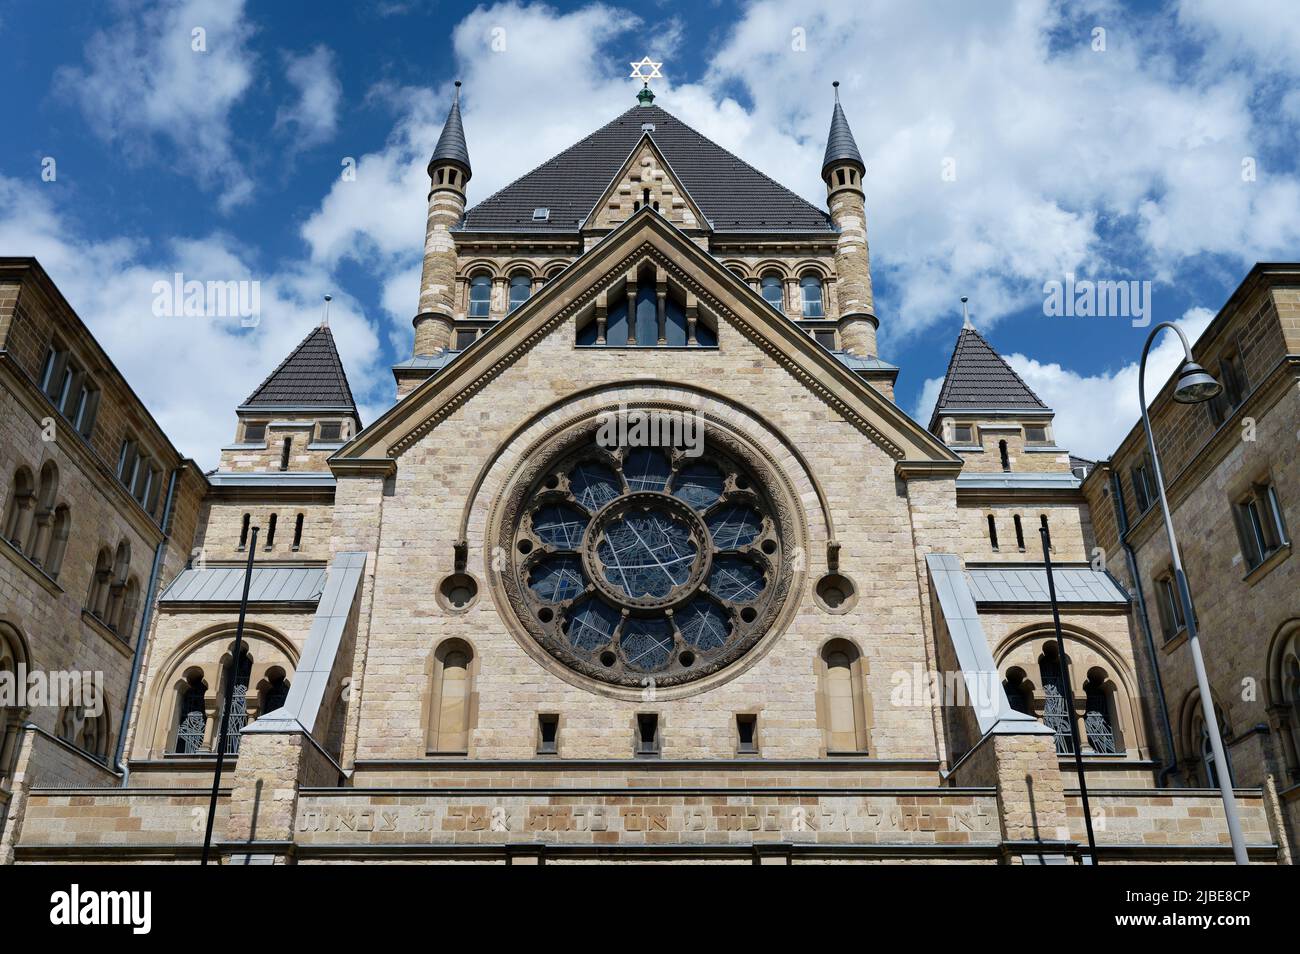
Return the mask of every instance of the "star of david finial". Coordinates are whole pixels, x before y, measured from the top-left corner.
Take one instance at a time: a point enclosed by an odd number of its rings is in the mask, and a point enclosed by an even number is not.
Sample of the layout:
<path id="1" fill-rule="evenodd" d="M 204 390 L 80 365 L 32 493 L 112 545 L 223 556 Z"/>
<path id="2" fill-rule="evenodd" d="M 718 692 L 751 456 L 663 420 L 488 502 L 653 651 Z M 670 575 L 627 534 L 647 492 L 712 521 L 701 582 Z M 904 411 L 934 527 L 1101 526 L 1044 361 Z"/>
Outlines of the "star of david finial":
<path id="1" fill-rule="evenodd" d="M 647 83 L 649 79 L 662 77 L 660 70 L 662 62 L 653 62 L 647 54 L 641 62 L 631 62 L 632 70 L 630 78 L 640 79 Z M 648 68 L 649 72 L 645 72 Z"/>

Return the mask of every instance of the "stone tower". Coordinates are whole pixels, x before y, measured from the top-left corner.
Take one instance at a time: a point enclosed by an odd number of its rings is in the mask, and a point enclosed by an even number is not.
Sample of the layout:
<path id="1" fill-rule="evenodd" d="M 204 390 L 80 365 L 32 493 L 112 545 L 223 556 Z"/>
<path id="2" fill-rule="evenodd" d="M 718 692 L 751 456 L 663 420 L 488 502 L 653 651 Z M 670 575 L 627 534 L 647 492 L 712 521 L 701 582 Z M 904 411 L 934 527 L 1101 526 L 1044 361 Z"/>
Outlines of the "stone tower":
<path id="1" fill-rule="evenodd" d="M 839 326 L 841 345 L 844 350 L 865 357 L 877 357 L 876 331 L 878 324 L 874 311 L 862 179 L 866 169 L 841 106 L 836 80 L 834 108 L 821 175 L 827 186 L 827 203 L 833 221 L 839 232 L 835 256 L 840 317 Z"/>
<path id="2" fill-rule="evenodd" d="M 414 355 L 433 355 L 446 350 L 450 343 L 453 320 L 457 253 L 451 230 L 462 218 L 466 202 L 465 188 L 472 174 L 459 105 L 460 81 L 456 81 L 454 99 L 428 167 L 430 182 L 427 223 L 418 312 L 413 321 L 415 329 Z"/>

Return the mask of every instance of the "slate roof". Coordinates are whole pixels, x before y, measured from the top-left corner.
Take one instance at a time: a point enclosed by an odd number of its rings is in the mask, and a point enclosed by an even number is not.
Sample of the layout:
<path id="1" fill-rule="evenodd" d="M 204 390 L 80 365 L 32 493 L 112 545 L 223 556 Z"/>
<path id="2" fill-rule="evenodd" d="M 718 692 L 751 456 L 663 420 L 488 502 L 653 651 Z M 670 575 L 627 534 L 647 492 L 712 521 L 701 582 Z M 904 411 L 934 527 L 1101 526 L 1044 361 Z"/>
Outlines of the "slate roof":
<path id="1" fill-rule="evenodd" d="M 948 411 L 985 409 L 1043 411 L 1051 411 L 973 327 L 966 327 L 960 332 L 934 412 L 934 419 Z"/>
<path id="2" fill-rule="evenodd" d="M 189 568 L 182 571 L 160 596 L 161 603 L 224 602 L 238 603 L 242 596 L 245 567 L 231 567 Z M 254 567 L 250 583 L 249 602 L 307 602 L 319 600 L 325 582 L 326 572 L 325 567 Z"/>
<path id="3" fill-rule="evenodd" d="M 275 407 L 282 406 L 334 407 L 351 408 L 355 413 L 355 403 L 329 326 L 317 326 L 248 397 L 241 408 Z"/>
<path id="4" fill-rule="evenodd" d="M 1045 603 L 1050 601 L 1045 569 L 1030 567 L 985 567 L 967 567 L 972 593 L 977 603 Z M 1104 571 L 1095 570 L 1090 567 L 1065 567 L 1053 566 L 1053 574 L 1058 600 L 1061 604 L 1125 604 L 1129 602 L 1128 594 Z"/>
<path id="5" fill-rule="evenodd" d="M 440 162 L 454 162 L 460 164 L 467 173 L 471 172 L 468 150 L 459 105 L 459 90 L 460 84 L 458 80 L 455 97 L 429 164 L 430 168 Z"/>
<path id="6" fill-rule="evenodd" d="M 655 127 L 649 134 L 678 179 L 703 212 L 715 232 L 774 232 L 807 231 L 833 233 L 835 229 L 828 214 L 752 167 L 660 107 L 651 105 L 634 107 L 469 210 L 459 230 L 561 233 L 577 231 L 642 137 L 645 123 Z M 550 210 L 548 221 L 533 222 L 533 211 L 541 206 Z"/>
<path id="7" fill-rule="evenodd" d="M 865 173 L 865 166 L 839 100 L 837 81 L 836 88 L 835 101 L 822 170 L 823 179 L 828 167 L 838 162 L 847 161 L 853 162 Z"/>

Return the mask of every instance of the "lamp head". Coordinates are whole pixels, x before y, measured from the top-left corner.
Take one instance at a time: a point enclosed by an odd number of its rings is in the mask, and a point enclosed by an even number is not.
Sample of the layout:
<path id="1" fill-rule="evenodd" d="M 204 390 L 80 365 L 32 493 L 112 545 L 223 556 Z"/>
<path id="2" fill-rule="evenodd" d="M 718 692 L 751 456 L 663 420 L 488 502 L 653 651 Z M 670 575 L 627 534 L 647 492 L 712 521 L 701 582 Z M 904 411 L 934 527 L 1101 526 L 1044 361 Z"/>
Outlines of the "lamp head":
<path id="1" fill-rule="evenodd" d="M 1190 404 L 1200 403 L 1213 399 L 1223 391 L 1222 385 L 1200 365 L 1188 359 L 1180 369 L 1172 398 L 1179 403 Z"/>

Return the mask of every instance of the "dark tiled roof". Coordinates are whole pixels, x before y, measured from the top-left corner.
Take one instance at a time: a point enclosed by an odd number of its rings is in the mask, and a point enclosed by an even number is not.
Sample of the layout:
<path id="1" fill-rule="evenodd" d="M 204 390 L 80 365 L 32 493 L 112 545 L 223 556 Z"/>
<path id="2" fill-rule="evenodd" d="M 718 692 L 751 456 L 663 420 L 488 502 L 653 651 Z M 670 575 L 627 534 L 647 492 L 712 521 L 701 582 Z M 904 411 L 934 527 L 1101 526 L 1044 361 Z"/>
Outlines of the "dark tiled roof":
<path id="1" fill-rule="evenodd" d="M 837 92 L 822 169 L 823 178 L 828 167 L 842 161 L 850 161 L 856 164 L 861 170 L 865 171 L 865 166 L 839 101 Z"/>
<path id="2" fill-rule="evenodd" d="M 459 88 L 456 95 L 430 161 L 430 167 L 440 162 L 454 162 L 460 164 L 467 172 L 471 172 L 468 150 L 459 107 Z"/>
<path id="3" fill-rule="evenodd" d="M 944 411 L 986 409 L 1042 411 L 1050 410 L 1003 359 L 972 326 L 961 331 L 949 365 L 934 413 L 936 417 Z"/>
<path id="4" fill-rule="evenodd" d="M 317 326 L 307 336 L 246 400 L 243 407 L 295 406 L 344 407 L 355 408 L 355 403 L 330 330 L 327 326 Z"/>
<path id="5" fill-rule="evenodd" d="M 634 106 L 633 108 L 467 211 L 462 229 L 472 231 L 576 232 L 642 137 L 644 123 L 655 127 L 649 134 L 675 174 L 717 232 L 835 231 L 828 214 L 747 164 L 658 106 Z M 547 222 L 533 222 L 533 211 L 541 206 L 551 210 Z"/>

